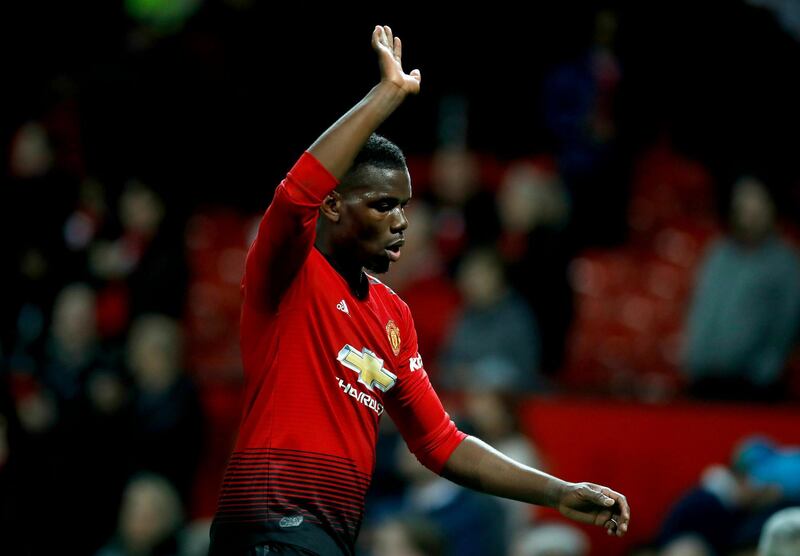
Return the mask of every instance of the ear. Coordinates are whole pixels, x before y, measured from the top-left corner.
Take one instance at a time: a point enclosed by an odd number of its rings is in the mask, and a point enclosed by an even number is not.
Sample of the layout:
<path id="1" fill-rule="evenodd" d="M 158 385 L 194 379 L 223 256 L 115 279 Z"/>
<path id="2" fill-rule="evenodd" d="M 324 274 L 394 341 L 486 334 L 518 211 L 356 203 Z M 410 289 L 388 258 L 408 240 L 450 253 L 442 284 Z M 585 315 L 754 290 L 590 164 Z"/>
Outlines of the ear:
<path id="1" fill-rule="evenodd" d="M 330 221 L 334 223 L 338 223 L 341 217 L 341 210 L 342 202 L 340 193 L 334 190 L 326 196 L 320 208 L 321 214 Z"/>

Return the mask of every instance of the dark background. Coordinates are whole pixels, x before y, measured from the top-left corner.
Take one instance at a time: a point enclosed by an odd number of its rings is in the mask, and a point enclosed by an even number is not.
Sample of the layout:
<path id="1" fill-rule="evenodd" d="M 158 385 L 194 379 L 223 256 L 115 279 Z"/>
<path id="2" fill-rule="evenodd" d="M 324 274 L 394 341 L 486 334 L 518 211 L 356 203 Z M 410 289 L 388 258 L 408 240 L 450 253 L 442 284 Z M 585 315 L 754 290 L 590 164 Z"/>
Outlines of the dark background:
<path id="1" fill-rule="evenodd" d="M 188 299 L 185 323 L 196 361 L 202 359 L 205 336 L 190 337 L 195 325 L 208 324 L 235 363 L 223 377 L 188 368 L 197 381 L 210 425 L 204 433 L 211 445 L 201 460 L 191 517 L 209 517 L 239 417 L 238 278 L 230 278 L 229 249 L 244 256 L 247 222 L 266 208 L 273 190 L 305 147 L 376 84 L 379 74 L 369 37 L 375 24 L 389 24 L 404 41 L 404 68 L 422 70 L 422 94 L 408 100 L 380 129 L 425 169 L 440 141 L 445 99 L 461 98 L 467 104 L 467 145 L 500 168 L 519 157 L 558 158 L 560 145 L 547 121 L 545 92 L 548 76 L 585 56 L 592 43 L 596 14 L 611 8 L 619 18 L 614 50 L 622 76 L 614 95 L 614 161 L 587 180 L 565 181 L 576 202 L 567 239 L 559 236 L 529 266 L 557 270 L 580 257 L 610 272 L 624 266 L 622 288 L 602 304 L 617 313 L 657 263 L 654 236 L 634 237 L 627 210 L 636 168 L 658 142 L 669 141 L 677 154 L 666 161 L 678 168 L 673 190 L 709 170 L 711 178 L 689 193 L 712 187 L 719 219 L 702 213 L 700 225 L 723 222 L 730 186 L 740 173 L 758 173 L 776 197 L 781 220 L 800 222 L 800 168 L 797 163 L 800 123 L 800 40 L 785 31 L 771 11 L 742 2 L 542 2 L 509 8 L 496 3 L 461 5 L 390 3 L 363 8 L 247 0 L 203 0 L 197 12 L 171 30 L 157 29 L 131 15 L 130 7 L 145 0 L 65 2 L 30 0 L 3 9 L 0 19 L 3 107 L 0 111 L 0 147 L 4 153 L 0 184 L 0 247 L 9 270 L 0 318 L 0 353 L 9 369 L 27 304 L 38 310 L 39 349 L 45 342 L 55 294 L 88 272 L 64 246 L 65 223 L 81 206 L 80 185 L 97 177 L 108 205 L 94 240 L 121 238 L 114 202 L 130 178 L 137 177 L 167 200 L 170 226 L 155 244 L 168 262 L 191 258 L 195 274 L 189 284 L 176 279 L 178 294 L 164 296 L 170 301 Z M 607 367 L 589 370 L 586 392 L 600 397 L 599 405 L 551 405 L 533 399 L 527 421 L 553 432 L 535 439 L 553 454 L 554 472 L 569 471 L 571 464 L 591 466 L 599 478 L 633 495 L 643 526 L 627 542 L 650 542 L 670 502 L 696 479 L 700 467 L 729 456 L 732 443 L 745 428 L 799 430 L 779 413 L 758 416 L 763 409 L 709 404 L 698 414 L 666 397 L 647 398 L 650 377 L 658 375 L 643 350 L 623 383 L 614 383 Z M 52 497 L 36 471 L 24 466 L 0 475 L 0 526 L 23 518 L 15 502 L 24 500 L 33 516 L 53 502 L 65 518 L 83 519 L 70 497 Z M 19 176 L 10 169 L 12 147 L 28 121 L 44 127 L 54 160 L 43 175 Z M 667 401 L 641 410 L 683 441 L 683 469 L 672 469 L 677 441 L 663 438 L 623 400 Z M 608 422 L 625 424 L 621 433 L 611 426 L 592 438 L 603 446 L 575 442 L 564 412 L 581 434 L 603 414 Z M 197 248 L 198 222 L 219 226 L 231 236 L 205 251 Z M 80 463 L 94 452 L 76 449 L 76 440 L 90 444 L 82 423 L 78 435 L 65 436 L 64 452 Z M 23 262 L 33 249 L 51 258 L 36 282 Z M 109 522 L 93 533 L 100 538 L 115 526 L 117 503 L 93 505 Z M 676 349 L 666 333 L 652 339 L 640 333 L 623 341 Z M 215 275 L 220 296 L 197 296 L 193 287 L 210 278 L 197 270 Z M 100 450 L 109 438 L 124 442 L 125 434 L 109 425 Z M 410 164 L 418 193 L 428 176 Z M 0 417 L 16 412 L 10 397 L 1 400 Z M 620 553 L 625 546 L 596 544 L 602 554 Z M 79 490 L 81 481 L 60 481 L 58 473 L 50 482 Z M 687 264 L 677 272 L 688 284 L 694 268 Z M 602 342 L 585 334 L 598 349 L 589 355 L 604 355 Z M 612 248 L 601 254 L 582 251 L 599 245 Z M 788 431 L 777 440 L 797 444 Z M 680 308 L 673 312 L 678 326 L 684 318 Z M 566 272 L 559 273 L 560 285 L 568 286 Z M 95 488 L 118 498 L 119 490 Z M 569 480 L 585 480 L 580 468 Z M 721 428 L 709 433 L 698 422 Z M 682 300 L 657 304 L 659 311 Z M 42 457 L 43 468 L 59 464 Z M 58 525 L 69 532 L 71 519 Z M 30 495 L 29 484 L 43 491 Z"/>
<path id="2" fill-rule="evenodd" d="M 272 188 L 299 153 L 333 120 L 371 87 L 379 74 L 368 42 L 374 23 L 389 23 L 405 41 L 404 66 L 423 71 L 422 95 L 408 103 L 381 129 L 410 153 L 430 153 L 435 145 L 438 107 L 443 95 L 465 94 L 469 108 L 469 142 L 476 149 L 506 158 L 548 151 L 553 143 L 542 122 L 541 81 L 550 68 L 579 56 L 591 42 L 595 8 L 611 6 L 620 16 L 616 48 L 624 72 L 619 101 L 621 141 L 632 154 L 651 144 L 661 131 L 668 131 L 679 149 L 709 166 L 723 183 L 740 170 L 768 171 L 774 188 L 785 193 L 799 176 L 794 159 L 800 122 L 800 45 L 785 33 L 769 11 L 734 2 L 562 3 L 533 4 L 511 9 L 494 6 L 395 5 L 374 9 L 320 9 L 304 3 L 282 4 L 256 2 L 242 10 L 221 2 L 206 2 L 178 34 L 162 37 L 146 47 L 136 47 L 136 26 L 116 2 L 61 3 L 32 1 L 6 21 L 5 73 L 6 107 L 2 120 L 3 142 L 20 123 L 39 116 L 64 98 L 79 104 L 81 139 L 88 171 L 112 183 L 130 174 L 146 175 L 181 205 L 208 202 L 231 203 L 252 211 L 265 206 L 263 192 Z"/>

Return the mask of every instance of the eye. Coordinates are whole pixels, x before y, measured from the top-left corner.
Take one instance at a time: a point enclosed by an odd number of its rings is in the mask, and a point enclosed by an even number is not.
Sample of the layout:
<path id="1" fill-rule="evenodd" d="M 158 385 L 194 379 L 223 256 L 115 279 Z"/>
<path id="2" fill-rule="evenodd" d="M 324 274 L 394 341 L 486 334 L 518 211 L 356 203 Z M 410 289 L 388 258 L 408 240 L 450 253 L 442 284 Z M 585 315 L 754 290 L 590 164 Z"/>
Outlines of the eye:
<path id="1" fill-rule="evenodd" d="M 374 202 L 371 207 L 381 212 L 388 212 L 395 208 L 398 204 L 396 200 L 388 199 L 385 199 Z"/>

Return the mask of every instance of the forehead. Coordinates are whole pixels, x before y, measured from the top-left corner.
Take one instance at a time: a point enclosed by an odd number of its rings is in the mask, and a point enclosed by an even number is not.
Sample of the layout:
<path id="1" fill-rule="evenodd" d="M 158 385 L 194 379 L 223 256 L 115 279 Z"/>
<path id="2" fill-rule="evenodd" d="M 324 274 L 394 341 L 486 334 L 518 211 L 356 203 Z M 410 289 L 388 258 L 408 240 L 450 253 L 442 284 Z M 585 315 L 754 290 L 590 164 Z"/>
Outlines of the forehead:
<path id="1" fill-rule="evenodd" d="M 389 197 L 404 200 L 411 198 L 412 193 L 409 172 L 405 169 L 390 169 L 366 166 L 359 169 L 358 184 L 349 189 L 348 193 L 368 201 Z"/>

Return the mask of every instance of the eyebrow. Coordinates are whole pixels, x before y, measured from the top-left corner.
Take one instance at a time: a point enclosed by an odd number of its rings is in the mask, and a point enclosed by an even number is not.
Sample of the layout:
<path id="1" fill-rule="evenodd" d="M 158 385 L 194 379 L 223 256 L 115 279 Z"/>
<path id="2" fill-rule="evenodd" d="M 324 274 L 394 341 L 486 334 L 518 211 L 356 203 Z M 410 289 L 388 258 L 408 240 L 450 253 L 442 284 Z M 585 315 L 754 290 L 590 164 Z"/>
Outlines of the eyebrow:
<path id="1" fill-rule="evenodd" d="M 407 203 L 411 198 L 410 196 L 404 200 L 400 197 L 398 197 L 388 192 L 383 192 L 377 191 L 371 190 L 373 191 L 367 191 L 364 195 L 365 200 L 369 203 L 373 202 L 389 200 L 396 200 L 402 203 Z"/>
<path id="2" fill-rule="evenodd" d="M 394 204 L 398 204 L 402 206 L 406 205 L 410 202 L 411 198 L 402 199 L 391 195 L 383 195 L 370 199 L 366 200 L 367 204 L 371 205 L 383 202 Z"/>

